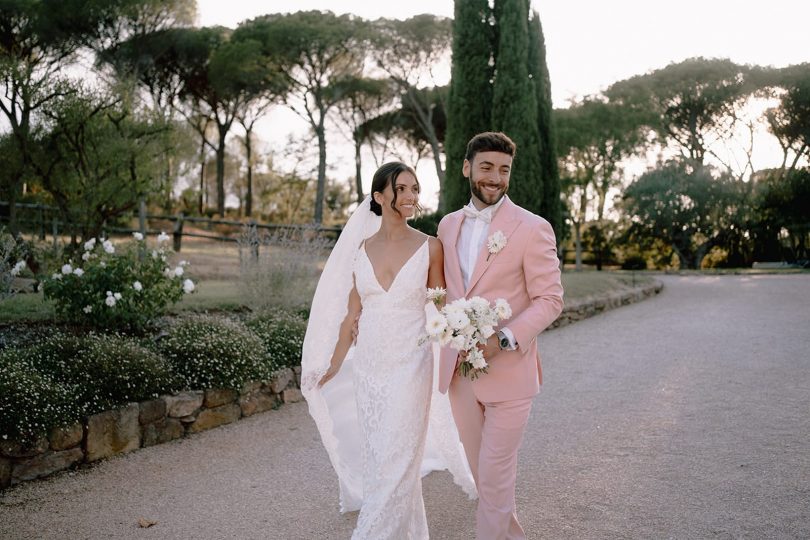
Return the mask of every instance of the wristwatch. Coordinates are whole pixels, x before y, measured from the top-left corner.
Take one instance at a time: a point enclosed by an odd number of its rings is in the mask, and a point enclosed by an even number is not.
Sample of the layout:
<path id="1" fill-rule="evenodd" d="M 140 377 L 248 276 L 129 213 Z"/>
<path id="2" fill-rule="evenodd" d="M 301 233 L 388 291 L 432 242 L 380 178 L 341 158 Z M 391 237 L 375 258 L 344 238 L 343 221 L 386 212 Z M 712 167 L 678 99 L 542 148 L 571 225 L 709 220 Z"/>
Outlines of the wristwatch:
<path id="1" fill-rule="evenodd" d="M 509 339 L 503 331 L 498 331 L 497 333 L 499 348 L 502 350 L 507 350 L 511 349 L 511 344 Z"/>

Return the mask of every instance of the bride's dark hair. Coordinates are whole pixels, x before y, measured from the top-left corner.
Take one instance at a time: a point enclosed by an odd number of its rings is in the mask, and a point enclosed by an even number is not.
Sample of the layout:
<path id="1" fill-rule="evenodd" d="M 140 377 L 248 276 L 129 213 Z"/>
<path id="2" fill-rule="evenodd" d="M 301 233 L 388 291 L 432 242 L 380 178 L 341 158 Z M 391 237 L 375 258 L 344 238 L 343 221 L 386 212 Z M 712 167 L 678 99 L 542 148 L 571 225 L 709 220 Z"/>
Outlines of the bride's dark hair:
<path id="1" fill-rule="evenodd" d="M 390 162 L 384 164 L 375 172 L 371 186 L 371 190 L 370 210 L 378 216 L 382 216 L 382 209 L 379 203 L 374 200 L 373 194 L 377 192 L 382 193 L 387 185 L 391 186 L 394 197 L 391 203 L 391 208 L 396 212 L 401 215 L 399 211 L 395 206 L 397 201 L 396 181 L 400 174 L 404 172 L 408 172 L 414 176 L 418 190 L 421 191 L 421 186 L 413 168 L 401 162 Z M 423 210 L 417 201 L 415 208 L 417 213 Z"/>

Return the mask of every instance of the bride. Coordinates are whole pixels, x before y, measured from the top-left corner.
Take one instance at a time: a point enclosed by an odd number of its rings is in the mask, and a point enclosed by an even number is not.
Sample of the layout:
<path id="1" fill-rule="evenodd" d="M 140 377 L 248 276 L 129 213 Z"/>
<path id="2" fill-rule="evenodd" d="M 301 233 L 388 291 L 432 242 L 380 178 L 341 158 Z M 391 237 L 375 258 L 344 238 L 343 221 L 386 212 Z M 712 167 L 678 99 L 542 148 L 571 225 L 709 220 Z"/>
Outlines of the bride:
<path id="1" fill-rule="evenodd" d="M 426 319 L 426 287 L 444 287 L 442 246 L 439 241 L 410 227 L 405 221 L 417 212 L 420 187 L 412 168 L 395 161 L 384 165 L 374 174 L 370 195 L 351 216 L 326 264 L 313 299 L 302 359 L 302 388 L 339 482 L 341 512 L 361 509 L 352 539 L 428 539 L 428 532 L 420 478 L 433 470 L 447 469 L 469 497 L 476 497 L 475 489 L 446 397 L 436 391 L 433 348 L 429 344 L 419 345 Z M 352 328 L 357 320 L 358 329 L 356 345 L 352 347 Z"/>

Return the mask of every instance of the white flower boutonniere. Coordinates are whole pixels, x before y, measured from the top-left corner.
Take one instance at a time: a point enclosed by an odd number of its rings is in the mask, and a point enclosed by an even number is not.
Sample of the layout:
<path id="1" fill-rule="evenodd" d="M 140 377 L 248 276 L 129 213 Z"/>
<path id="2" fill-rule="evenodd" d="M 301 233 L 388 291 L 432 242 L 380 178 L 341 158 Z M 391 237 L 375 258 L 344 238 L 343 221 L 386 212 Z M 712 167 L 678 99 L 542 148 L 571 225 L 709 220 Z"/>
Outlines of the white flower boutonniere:
<path id="1" fill-rule="evenodd" d="M 488 249 L 489 253 L 487 260 L 494 254 L 496 254 L 502 250 L 506 246 L 507 242 L 507 238 L 502 231 L 498 230 L 488 237 L 487 244 Z"/>

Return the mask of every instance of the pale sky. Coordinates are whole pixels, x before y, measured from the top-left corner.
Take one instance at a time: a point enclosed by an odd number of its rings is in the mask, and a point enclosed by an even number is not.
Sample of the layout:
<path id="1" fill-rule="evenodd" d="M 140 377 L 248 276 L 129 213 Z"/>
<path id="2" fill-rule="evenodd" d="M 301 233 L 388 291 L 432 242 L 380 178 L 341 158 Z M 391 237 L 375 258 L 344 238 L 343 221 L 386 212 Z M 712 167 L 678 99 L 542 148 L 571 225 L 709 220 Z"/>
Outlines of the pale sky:
<path id="1" fill-rule="evenodd" d="M 644 0 L 532 0 L 533 8 L 540 13 L 545 36 L 554 107 L 564 107 L 572 99 L 599 92 L 614 82 L 696 56 L 728 58 L 736 62 L 778 67 L 810 61 L 810 31 L 806 28 L 810 15 L 810 0 L 772 0 L 747 4 L 738 0 L 682 0 L 665 2 Z M 367 19 L 382 17 L 405 18 L 424 13 L 453 17 L 453 0 L 410 0 L 402 2 L 388 2 L 364 0 L 198 0 L 199 24 L 203 26 L 218 25 L 235 27 L 243 20 L 267 13 L 316 9 L 333 11 L 337 14 L 352 13 Z M 301 126 L 291 130 L 302 135 L 308 130 L 295 116 L 285 111 L 274 111 L 263 124 L 262 134 L 274 152 L 283 152 L 282 144 L 290 130 L 282 131 L 272 126 Z M 328 158 L 335 178 L 344 179 L 354 175 L 352 153 L 339 134 L 333 134 L 328 141 Z M 437 184 L 431 160 L 425 159 L 417 170 L 423 185 L 427 206 L 435 206 Z M 363 172 L 367 185 L 374 169 L 369 156 Z"/>

